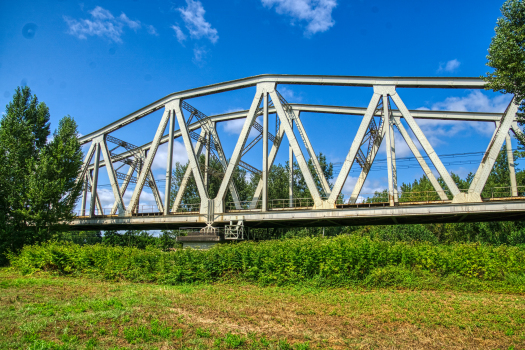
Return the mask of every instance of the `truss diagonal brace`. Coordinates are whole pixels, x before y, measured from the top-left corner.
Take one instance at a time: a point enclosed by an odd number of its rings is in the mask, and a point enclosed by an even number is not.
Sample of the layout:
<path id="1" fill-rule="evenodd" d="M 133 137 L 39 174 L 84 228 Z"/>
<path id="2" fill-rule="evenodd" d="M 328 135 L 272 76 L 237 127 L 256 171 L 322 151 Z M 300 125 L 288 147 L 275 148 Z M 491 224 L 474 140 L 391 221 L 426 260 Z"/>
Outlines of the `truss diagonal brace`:
<path id="1" fill-rule="evenodd" d="M 123 197 L 125 193 L 129 184 L 131 178 L 135 170 L 135 166 L 130 165 L 128 171 L 124 180 L 120 188 L 120 192 Z M 115 201 L 111 210 L 110 214 L 113 215 L 117 212 L 118 206 L 118 204 L 116 200 Z"/>
<path id="2" fill-rule="evenodd" d="M 366 163 L 370 166 L 365 166 L 362 170 L 355 185 L 349 201 L 350 204 L 355 204 L 360 194 L 371 168 L 371 164 L 373 163 L 378 152 L 385 135 L 386 131 L 386 127 L 381 127 L 379 136 L 375 141 L 366 159 Z"/>
<path id="3" fill-rule="evenodd" d="M 202 176 L 198 162 L 188 130 L 184 116 L 181 109 L 181 100 L 174 100 L 174 107 L 177 119 L 189 161 L 189 165 L 194 175 L 195 180 L 201 201 L 200 213 L 204 214 L 208 212 L 208 199 L 209 201 L 207 190 L 204 185 Z"/>
<path id="4" fill-rule="evenodd" d="M 316 154 L 301 121 L 300 116 L 300 110 L 294 110 L 296 126 L 301 136 L 312 161 L 315 170 L 319 179 L 325 195 L 329 196 L 331 192 L 331 189 L 329 185 L 323 172 Z"/>
<path id="5" fill-rule="evenodd" d="M 469 188 L 468 195 L 465 195 L 457 199 L 470 202 L 481 202 L 481 194 L 492 169 L 497 158 L 511 126 L 514 120 L 518 107 L 513 99 L 508 106 L 498 126 L 495 130 L 491 142 L 488 147 Z M 454 201 L 456 202 L 456 197 Z"/>
<path id="6" fill-rule="evenodd" d="M 395 90 L 394 86 L 389 94 L 396 105 L 412 131 L 427 154 L 436 169 L 446 184 L 453 196 L 457 196 L 460 192 L 456 184 L 444 166 L 420 128 L 416 122 Z"/>
<path id="7" fill-rule="evenodd" d="M 169 120 L 170 113 L 173 113 L 174 102 L 170 102 L 165 105 L 165 110 L 155 135 L 150 149 L 145 161 L 143 168 L 140 173 L 138 177 L 137 183 L 135 188 L 129 205 L 128 210 L 131 214 L 136 208 L 141 194 L 147 178 L 151 169 L 152 164 L 157 151 L 160 144 L 160 142 Z"/>
<path id="8" fill-rule="evenodd" d="M 118 211 L 118 215 L 121 216 L 125 215 L 125 209 L 123 200 L 121 192 L 118 187 L 118 183 L 116 175 L 111 160 L 111 156 L 107 146 L 105 135 L 100 141 L 101 149 L 103 157 L 106 161 L 106 167 L 111 186 L 115 199 L 117 206 Z"/>
<path id="9" fill-rule="evenodd" d="M 240 161 L 245 144 L 249 135 L 250 130 L 255 120 L 257 110 L 261 100 L 263 93 L 269 89 L 275 89 L 275 83 L 259 83 L 257 87 L 256 93 L 245 121 L 237 142 L 234 151 L 227 168 L 223 179 L 214 202 L 215 207 L 213 212 L 220 213 L 224 213 L 224 198 L 226 193 L 226 189 L 229 185 L 234 171 Z"/>
<path id="10" fill-rule="evenodd" d="M 338 176 L 335 183 L 330 196 L 327 201 L 327 208 L 335 208 L 335 204 L 338 197 L 339 196 L 346 181 L 359 149 L 368 127 L 374 115 L 377 106 L 382 95 L 379 93 L 375 92 L 371 100 L 363 118 L 359 128 Z"/>
<path id="11" fill-rule="evenodd" d="M 180 205 L 183 196 L 192 173 L 192 169 L 191 164 L 188 164 L 177 193 L 174 203 L 172 207 L 171 212 L 177 212 L 178 208 Z M 205 129 L 201 129 L 201 138 L 197 141 L 196 148 L 197 157 L 199 157 L 202 151 L 203 145 L 203 138 L 206 133 Z"/>
<path id="12" fill-rule="evenodd" d="M 314 201 L 314 208 L 323 208 L 323 201 L 320 196 L 319 192 L 305 160 L 304 156 L 295 136 L 291 124 L 292 121 L 285 112 L 275 89 L 275 88 L 269 91 L 278 116 L 281 121 L 281 126 L 284 130 L 291 144 L 299 166 L 305 181 Z"/>
<path id="13" fill-rule="evenodd" d="M 402 124 L 399 117 L 394 117 L 395 123 L 400 133 L 406 142 L 408 146 L 416 158 L 424 172 L 426 176 L 429 180 L 433 186 L 439 196 L 441 200 L 449 200 L 446 194 L 424 159 L 417 148 L 407 131 Z"/>

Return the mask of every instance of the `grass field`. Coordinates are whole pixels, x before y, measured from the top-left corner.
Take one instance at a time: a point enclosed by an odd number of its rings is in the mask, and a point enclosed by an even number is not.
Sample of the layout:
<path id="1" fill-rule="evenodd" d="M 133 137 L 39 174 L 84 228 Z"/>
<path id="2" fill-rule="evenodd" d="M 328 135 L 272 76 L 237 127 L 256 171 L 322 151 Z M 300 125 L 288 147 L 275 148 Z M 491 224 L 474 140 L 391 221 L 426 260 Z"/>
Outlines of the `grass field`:
<path id="1" fill-rule="evenodd" d="M 213 284 L 170 286 L 121 282 L 109 282 L 69 277 L 56 277 L 46 274 L 23 277 L 7 269 L 0 269 L 0 348 L 5 349 L 118 349 L 122 348 L 137 349 L 232 349 L 315 349 L 319 348 L 400 349 L 525 349 L 525 294 L 448 291 L 421 291 L 386 289 L 262 287 L 245 284 Z"/>

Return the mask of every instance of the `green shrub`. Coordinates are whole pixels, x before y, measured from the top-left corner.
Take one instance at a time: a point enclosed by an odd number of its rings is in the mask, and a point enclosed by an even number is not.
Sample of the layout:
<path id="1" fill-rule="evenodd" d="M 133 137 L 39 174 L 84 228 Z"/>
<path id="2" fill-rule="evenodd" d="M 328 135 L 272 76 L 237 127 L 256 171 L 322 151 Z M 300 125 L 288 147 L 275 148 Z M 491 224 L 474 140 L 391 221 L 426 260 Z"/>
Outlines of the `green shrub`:
<path id="1" fill-rule="evenodd" d="M 426 242 L 392 242 L 357 236 L 338 236 L 333 238 L 306 238 L 259 242 L 248 242 L 218 245 L 208 250 L 196 250 L 188 249 L 166 252 L 153 248 L 142 250 L 136 248 L 98 245 L 80 246 L 72 243 L 54 242 L 24 247 L 20 254 L 9 256 L 12 267 L 27 275 L 41 270 L 63 275 L 84 275 L 111 280 L 122 280 L 168 284 L 175 284 L 236 279 L 263 284 L 285 284 L 307 282 L 319 285 L 341 286 L 358 284 L 371 286 L 416 285 L 421 278 L 452 276 L 483 281 L 503 281 L 519 283 L 525 279 L 525 246 L 514 247 L 485 245 L 470 243 L 443 245 Z"/>

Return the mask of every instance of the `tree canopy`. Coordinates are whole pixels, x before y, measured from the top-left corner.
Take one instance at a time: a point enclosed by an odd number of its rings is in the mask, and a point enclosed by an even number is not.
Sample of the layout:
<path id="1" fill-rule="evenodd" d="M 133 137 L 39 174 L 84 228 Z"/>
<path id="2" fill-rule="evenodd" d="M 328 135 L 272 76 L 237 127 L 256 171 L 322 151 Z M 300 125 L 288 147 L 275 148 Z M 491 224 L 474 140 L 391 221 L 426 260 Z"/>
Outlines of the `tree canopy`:
<path id="1" fill-rule="evenodd" d="M 28 87 L 16 89 L 13 99 L 6 107 L 5 113 L 0 122 L 0 205 L 0 263 L 6 250 L 17 251 L 25 244 L 30 244 L 50 239 L 54 233 L 64 228 L 63 224 L 72 218 L 72 211 L 81 191 L 81 184 L 76 184 L 76 178 L 81 168 L 83 155 L 77 136 L 77 125 L 71 116 L 67 116 L 61 119 L 57 129 L 51 137 L 49 108 L 34 95 Z"/>

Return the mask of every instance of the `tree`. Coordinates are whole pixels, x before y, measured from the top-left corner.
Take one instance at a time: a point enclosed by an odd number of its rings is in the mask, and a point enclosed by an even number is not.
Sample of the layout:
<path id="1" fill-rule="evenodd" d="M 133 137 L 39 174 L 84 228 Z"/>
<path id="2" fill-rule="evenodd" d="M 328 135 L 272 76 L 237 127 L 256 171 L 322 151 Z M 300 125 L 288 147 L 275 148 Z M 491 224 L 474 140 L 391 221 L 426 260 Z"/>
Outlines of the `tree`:
<path id="1" fill-rule="evenodd" d="M 72 211 L 81 191 L 81 183 L 77 184 L 75 180 L 82 164 L 82 150 L 77 138 L 77 125 L 71 117 L 67 116 L 60 121 L 58 129 L 54 132 L 52 140 L 47 142 L 50 135 L 49 110 L 43 101 L 39 103 L 37 97 L 31 94 L 29 87 L 16 89 L 13 99 L 6 107 L 6 111 L 0 122 L 0 201 L 0 260 L 6 250 L 10 250 L 16 252 L 26 244 L 32 244 L 50 239 L 54 233 L 63 229 L 66 222 L 72 218 Z"/>
<path id="2" fill-rule="evenodd" d="M 521 0 L 508 0 L 502 5 L 501 10 L 503 16 L 498 19 L 495 30 L 496 34 L 492 39 L 488 52 L 487 58 L 488 60 L 487 65 L 495 70 L 482 77 L 488 84 L 485 88 L 500 92 L 514 94 L 516 101 L 520 104 L 518 116 L 521 124 L 525 122 L 525 11 L 525 3 Z M 523 143 L 525 140 L 519 140 Z"/>

